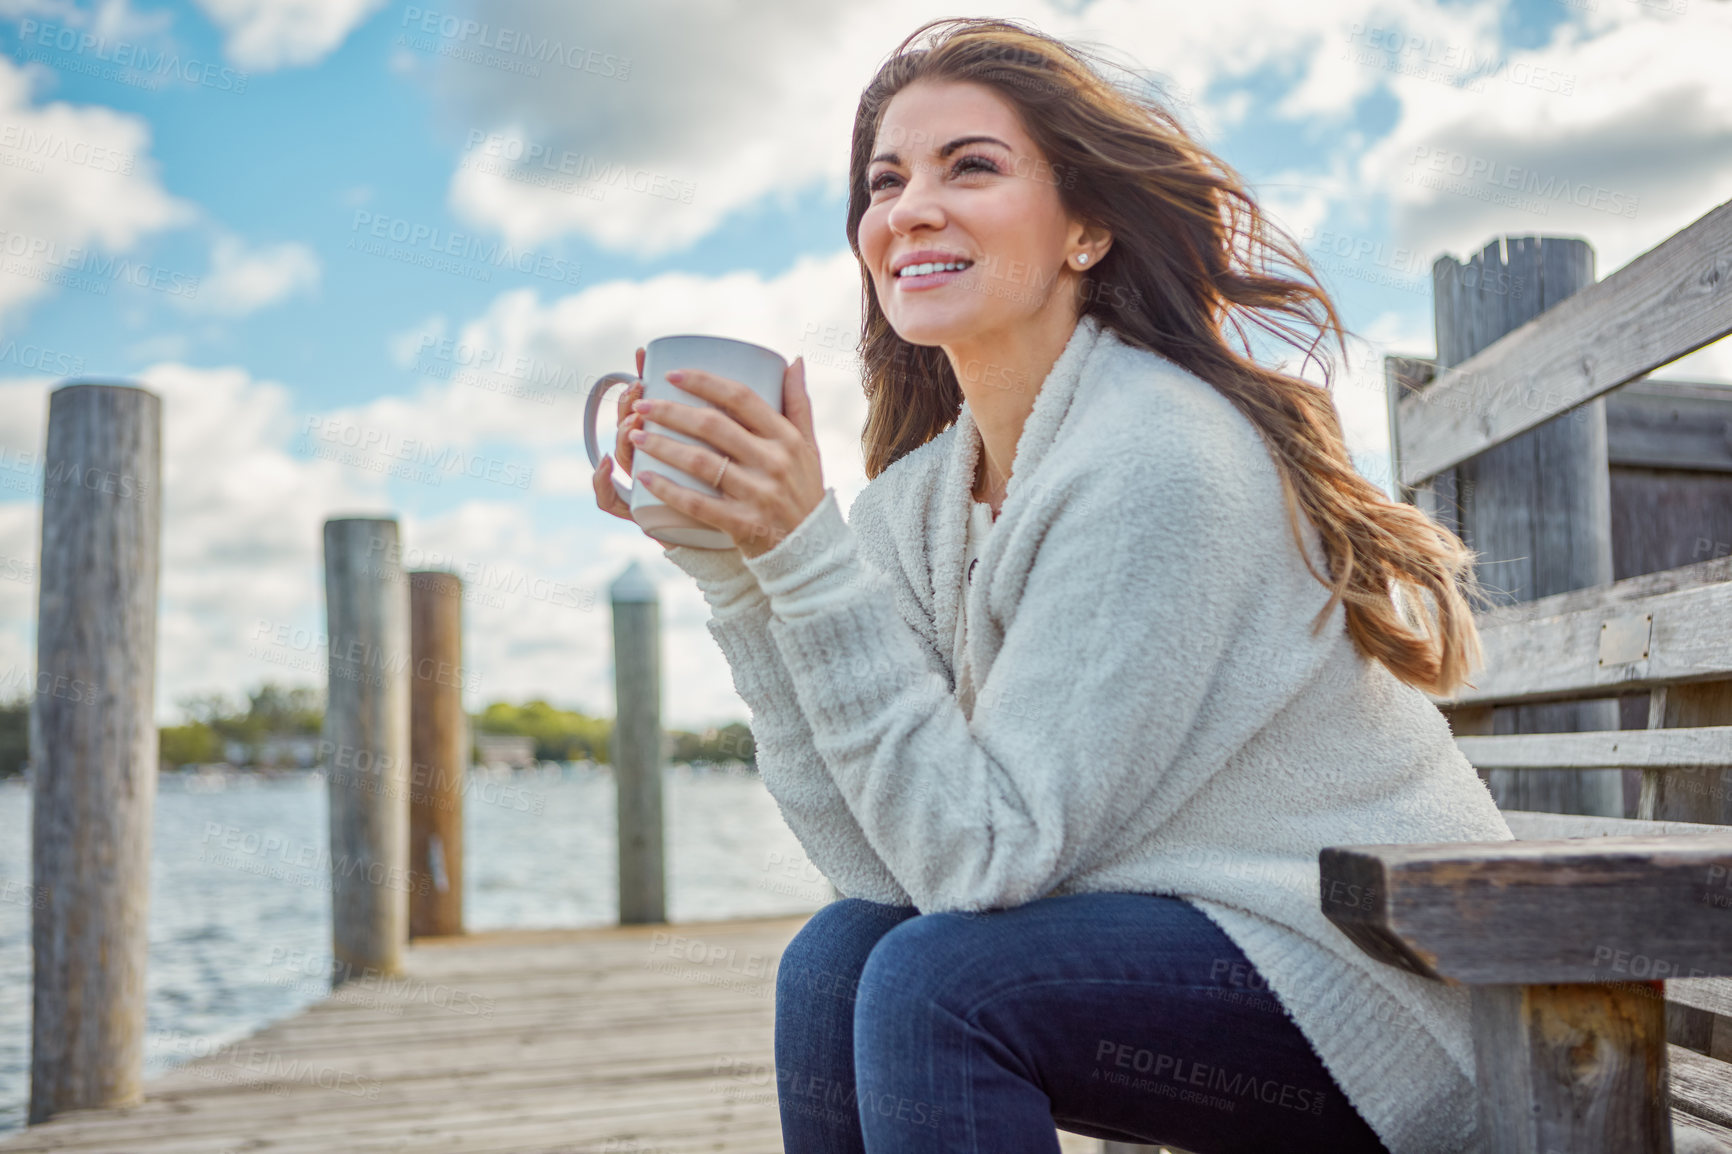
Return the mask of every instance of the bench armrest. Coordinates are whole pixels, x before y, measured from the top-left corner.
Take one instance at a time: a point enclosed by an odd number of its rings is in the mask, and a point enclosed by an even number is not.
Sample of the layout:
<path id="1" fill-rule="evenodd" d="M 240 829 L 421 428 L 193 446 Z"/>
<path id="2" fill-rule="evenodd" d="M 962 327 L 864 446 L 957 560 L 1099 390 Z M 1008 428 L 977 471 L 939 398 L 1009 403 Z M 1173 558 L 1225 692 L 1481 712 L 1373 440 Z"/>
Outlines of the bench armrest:
<path id="1" fill-rule="evenodd" d="M 1467 985 L 1599 982 L 1732 975 L 1732 831 L 1713 834 L 1330 847 L 1319 852 L 1323 913 L 1370 956 L 1427 977 Z"/>

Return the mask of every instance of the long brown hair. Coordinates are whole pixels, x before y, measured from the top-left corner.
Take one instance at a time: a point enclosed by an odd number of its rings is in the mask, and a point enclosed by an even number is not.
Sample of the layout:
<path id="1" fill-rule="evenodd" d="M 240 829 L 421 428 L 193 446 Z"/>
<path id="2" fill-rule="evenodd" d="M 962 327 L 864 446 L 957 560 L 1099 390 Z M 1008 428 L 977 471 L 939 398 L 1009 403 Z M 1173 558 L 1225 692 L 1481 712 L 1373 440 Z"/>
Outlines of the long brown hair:
<path id="1" fill-rule="evenodd" d="M 987 86 L 1014 107 L 1050 169 L 1067 213 L 1111 232 L 1112 248 L 1082 279 L 1080 308 L 1127 343 L 1166 356 L 1218 390 L 1258 428 L 1278 467 L 1291 525 L 1307 568 L 1333 594 L 1312 625 L 1319 631 L 1338 602 L 1345 601 L 1347 629 L 1361 654 L 1380 660 L 1403 681 L 1434 693 L 1450 694 L 1483 659 L 1468 597 L 1484 598 L 1472 572 L 1475 555 L 1460 538 L 1413 506 L 1393 501 L 1358 472 L 1348 455 L 1328 383 L 1330 365 L 1315 352 L 1330 334 L 1346 355 L 1345 335 L 1336 310 L 1297 243 L 1265 217 L 1236 173 L 1194 139 L 1150 91 L 1109 81 L 1111 64 L 1011 20 L 951 19 L 928 22 L 903 40 L 862 93 L 852 133 L 847 236 L 859 258 L 858 226 L 871 200 L 865 178 L 884 108 L 895 94 L 914 81 L 961 81 Z M 862 439 L 868 477 L 944 431 L 958 416 L 963 395 L 944 350 L 902 341 L 884 317 L 862 259 L 862 355 L 869 412 Z M 1324 373 L 1324 386 L 1255 363 L 1247 323 L 1301 350 Z M 1317 573 L 1299 532 L 1300 508 L 1319 532 L 1333 579 Z"/>

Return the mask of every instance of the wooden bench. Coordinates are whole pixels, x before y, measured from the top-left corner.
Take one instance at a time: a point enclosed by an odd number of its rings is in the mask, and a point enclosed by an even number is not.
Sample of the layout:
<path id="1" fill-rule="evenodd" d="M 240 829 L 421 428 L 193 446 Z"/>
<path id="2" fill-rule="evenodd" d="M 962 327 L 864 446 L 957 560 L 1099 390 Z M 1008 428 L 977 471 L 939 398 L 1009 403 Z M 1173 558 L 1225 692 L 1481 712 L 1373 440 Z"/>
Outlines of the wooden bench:
<path id="1" fill-rule="evenodd" d="M 1483 1154 L 1651 1154 L 1681 1150 L 1732 1150 L 1732 1065 L 1667 1041 L 1665 998 L 1680 995 L 1697 1004 L 1725 1004 L 1732 959 L 1732 831 L 1701 826 L 1712 832 L 1331 848 L 1320 854 L 1323 906 L 1328 917 L 1373 958 L 1418 974 L 1470 988 Z"/>
<path id="2" fill-rule="evenodd" d="M 1609 466 L 1603 396 L 1732 331 L 1732 201 L 1597 283 L 1584 241 L 1513 237 L 1487 247 L 1469 271 L 1446 256 L 1434 266 L 1439 359 L 1386 359 L 1395 489 L 1482 550 L 1482 569 L 1519 601 L 1477 614 L 1486 663 L 1472 685 L 1436 702 L 1449 719 L 1459 747 L 1498 797 L 1547 798 L 1597 814 L 1621 811 L 1605 789 L 1569 788 L 1618 770 L 1642 775 L 1635 818 L 1506 811 L 1516 842 L 1330 847 L 1319 854 L 1324 913 L 1378 961 L 1470 989 L 1483 1154 L 1629 1154 L 1732 1149 L 1732 691 L 1732 558 L 1720 557 L 1615 581 L 1604 492 Z M 1671 387 L 1635 405 L 1643 465 L 1728 473 L 1722 420 L 1674 421 L 1686 401 L 1714 417 L 1725 401 Z M 1646 694 L 1646 729 L 1618 729 L 1621 706 Z M 1714 507 L 1724 481 L 1697 486 Z M 1500 287 L 1525 279 L 1541 287 L 1527 294 Z M 1697 521 L 1653 515 L 1672 531 Z M 1680 452 L 1698 439 L 1716 452 Z M 1356 906 L 1330 898 L 1371 893 Z"/>
<path id="3" fill-rule="evenodd" d="M 1502 237 L 1465 264 L 1445 255 L 1433 265 L 1437 357 L 1386 356 L 1392 491 L 1458 533 L 1480 554 L 1480 580 L 1515 602 L 1477 614 L 1487 666 L 1462 693 L 1438 699 L 1463 752 L 1505 807 L 1515 843 L 1330 847 L 1320 855 L 1322 886 L 1374 885 L 1378 900 L 1357 908 L 1324 903 L 1324 912 L 1376 959 L 1471 989 L 1485 1154 L 1640 1154 L 1732 1148 L 1732 883 L 1732 799 L 1732 571 L 1726 498 L 1732 491 L 1731 389 L 1643 381 L 1651 372 L 1732 332 L 1732 202 L 1724 203 L 1606 278 L 1595 282 L 1593 248 L 1577 237 Z M 1641 773 L 1637 816 L 1624 819 L 1623 775 Z M 1646 729 L 1619 727 L 1646 694 Z M 1607 406 L 1608 394 L 1633 384 L 1624 404 Z"/>

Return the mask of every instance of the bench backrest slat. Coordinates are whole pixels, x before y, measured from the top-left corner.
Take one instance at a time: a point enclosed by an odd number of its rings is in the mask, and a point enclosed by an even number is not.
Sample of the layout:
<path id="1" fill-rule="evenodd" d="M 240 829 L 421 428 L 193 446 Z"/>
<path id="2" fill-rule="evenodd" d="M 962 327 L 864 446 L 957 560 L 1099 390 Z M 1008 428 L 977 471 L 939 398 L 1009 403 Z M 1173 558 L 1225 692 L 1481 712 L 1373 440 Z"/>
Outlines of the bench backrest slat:
<path id="1" fill-rule="evenodd" d="M 1718 558 L 1677 569 L 1486 611 L 1475 616 L 1484 652 L 1484 667 L 1473 675 L 1474 686 L 1465 686 L 1449 697 L 1431 697 L 1443 709 L 1609 696 L 1671 684 L 1732 679 L 1732 558 Z"/>
<path id="2" fill-rule="evenodd" d="M 1732 769 L 1732 726 L 1705 726 L 1692 728 L 1602 731 L 1551 734 L 1467 735 L 1456 737 L 1457 747 L 1477 769 L 1635 769 L 1681 771 Z"/>

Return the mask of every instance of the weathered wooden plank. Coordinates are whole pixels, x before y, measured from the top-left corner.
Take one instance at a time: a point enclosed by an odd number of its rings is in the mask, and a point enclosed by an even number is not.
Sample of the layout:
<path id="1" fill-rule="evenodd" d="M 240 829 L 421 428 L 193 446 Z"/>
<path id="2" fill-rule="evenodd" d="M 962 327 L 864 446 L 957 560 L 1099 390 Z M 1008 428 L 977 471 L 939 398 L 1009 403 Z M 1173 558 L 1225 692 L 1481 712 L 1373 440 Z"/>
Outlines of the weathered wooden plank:
<path id="1" fill-rule="evenodd" d="M 1683 1047 L 1673 1046 L 1669 1048 L 1670 1084 L 1673 1103 L 1691 1114 L 1721 1126 L 1732 1127 L 1732 1064 L 1705 1056 Z"/>
<path id="2" fill-rule="evenodd" d="M 1474 675 L 1474 683 L 1448 698 L 1432 697 L 1440 707 L 1459 708 L 1465 706 L 1566 700 L 1572 697 L 1607 696 L 1656 686 L 1732 679 L 1732 583 L 1700 584 L 1635 599 L 1616 596 L 1620 582 L 1601 590 L 1585 605 L 1549 615 L 1514 615 L 1497 609 L 1477 617 L 1486 667 Z M 1648 576 L 1630 579 L 1631 583 L 1648 581 Z M 1703 565 L 1719 566 L 1720 559 Z"/>
<path id="3" fill-rule="evenodd" d="M 1638 817 L 1732 825 L 1732 777 L 1723 766 L 1704 763 L 1684 773 L 1662 774 L 1653 766 L 1643 775 Z M 1659 687 L 1653 690 L 1649 713 L 1651 731 L 1669 733 L 1700 733 L 1732 720 L 1732 681 L 1713 681 Z"/>
<path id="4" fill-rule="evenodd" d="M 781 1147 L 772 1078 L 773 1001 L 759 981 L 743 981 L 727 967 L 741 957 L 770 979 L 782 951 L 808 914 L 741 922 L 491 934 L 418 940 L 406 949 L 402 978 L 341 987 L 333 997 L 223 1052 L 186 1064 L 147 1085 L 144 1103 L 128 1110 L 77 1111 L 0 1143 L 0 1149 L 215 1154 L 265 1143 L 281 1154 L 414 1149 L 438 1152 L 584 1150 L 772 1150 Z M 455 1013 L 429 1001 L 428 983 L 457 987 L 484 974 L 497 1005 L 490 1016 Z"/>
<path id="5" fill-rule="evenodd" d="M 1655 771 L 1697 771 L 1732 767 L 1732 726 L 1703 726 L 1695 728 L 1673 729 L 1593 731 L 1577 733 L 1462 736 L 1456 739 L 1458 748 L 1476 768 L 1523 769 L 1541 768 L 1574 769 L 1636 768 Z"/>
<path id="6" fill-rule="evenodd" d="M 1673 1132 L 1674 1154 L 1725 1154 L 1732 1149 L 1732 1130 L 1696 1117 L 1674 1107 L 1673 1114 Z"/>
<path id="7" fill-rule="evenodd" d="M 1732 388 L 1725 384 L 1647 378 L 1629 384 L 1606 396 L 1608 456 L 1610 465 L 1665 470 L 1680 470 L 1732 473 L 1732 443 L 1726 438 L 1725 425 L 1732 416 Z"/>
<path id="8" fill-rule="evenodd" d="M 1536 839 L 1580 837 L 1691 835 L 1717 832 L 1715 826 L 1697 823 L 1606 818 L 1589 816 L 1506 811 L 1503 816 L 1517 838 Z M 1715 1016 L 1732 1018 L 1732 978 L 1684 978 L 1664 981 L 1666 1001 Z M 1710 1031 L 1717 1027 L 1717 1021 L 1709 1021 Z"/>
<path id="9" fill-rule="evenodd" d="M 1732 975 L 1732 832 L 1703 835 L 1324 848 L 1320 855 L 1322 908 L 1325 915 L 1372 957 L 1425 976 L 1473 985 L 1650 981 L 1670 977 Z"/>
<path id="10" fill-rule="evenodd" d="M 1618 837 L 1716 834 L 1723 831 L 1715 825 L 1697 823 L 1599 817 L 1588 815 L 1569 815 L 1516 811 L 1504 811 L 1502 815 L 1517 839 L 1532 840 L 1595 837 Z"/>
<path id="11" fill-rule="evenodd" d="M 1732 1017 L 1732 981 L 1724 978 L 1684 978 L 1666 980 L 1666 996 L 1668 1000 L 1723 1016 Z"/>
<path id="12" fill-rule="evenodd" d="M 1399 415 L 1401 480 L 1411 486 L 1732 332 L 1732 201 L 1718 207 L 1602 281 L 1589 286 L 1474 355 L 1440 372 L 1433 385 L 1406 400 Z"/>
<path id="13" fill-rule="evenodd" d="M 1658 1154 L 1671 1151 L 1663 1003 L 1656 997 L 1618 986 L 1582 985 L 1481 985 L 1472 987 L 1471 998 L 1482 1154 Z"/>
<path id="14" fill-rule="evenodd" d="M 1584 611 L 1605 611 L 1609 616 L 1628 612 L 1630 607 L 1648 598 L 1732 581 L 1732 554 L 1705 559 L 1670 569 L 1627 577 L 1607 585 L 1568 591 L 1528 602 L 1498 606 L 1476 614 L 1476 622 L 1487 628 L 1506 628 L 1533 621 Z"/>
<path id="15" fill-rule="evenodd" d="M 414 1148 L 427 1150 L 441 1131 L 458 1141 L 465 1132 L 490 1134 L 488 1141 L 497 1146 L 557 1127 L 565 1129 L 564 1140 L 596 1138 L 646 1125 L 658 1138 L 675 1136 L 690 1122 L 709 1124 L 767 1106 L 774 1115 L 774 1085 L 730 1075 L 687 1063 L 687 1068 L 625 1074 L 613 1079 L 561 1079 L 551 1070 L 538 1082 L 507 1087 L 456 1082 L 402 1087 L 393 1082 L 377 1097 L 339 1103 L 304 1092 L 277 1097 L 265 1088 L 248 1095 L 212 1091 L 202 1096 L 183 1094 L 164 1102 L 172 1110 L 118 1112 L 101 1128 L 81 1114 L 77 1143 L 111 1151 L 119 1144 L 172 1141 L 186 1144 L 234 1142 L 238 1121 L 248 1133 L 273 1135 L 271 1149 L 349 1149 L 364 1141 L 402 1141 L 405 1135 L 421 1136 Z M 753 1039 L 767 1053 L 770 1040 Z"/>

